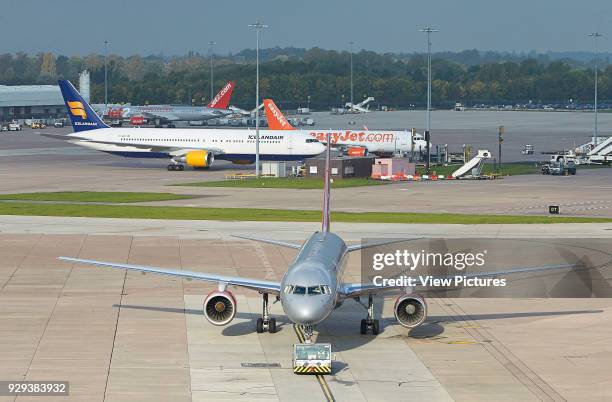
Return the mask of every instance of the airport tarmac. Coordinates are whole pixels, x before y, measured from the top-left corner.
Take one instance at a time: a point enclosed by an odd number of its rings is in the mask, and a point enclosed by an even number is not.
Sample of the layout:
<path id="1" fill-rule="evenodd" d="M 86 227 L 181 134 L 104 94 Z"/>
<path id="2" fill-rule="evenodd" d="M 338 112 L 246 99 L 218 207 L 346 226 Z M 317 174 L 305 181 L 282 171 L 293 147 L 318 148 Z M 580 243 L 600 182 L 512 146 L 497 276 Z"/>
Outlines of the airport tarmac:
<path id="1" fill-rule="evenodd" d="M 394 323 L 391 299 L 377 299 L 376 306 L 385 330 L 378 337 L 358 335 L 358 324 L 366 311 L 359 305 L 349 300 L 319 328 L 318 340 L 332 343 L 335 356 L 334 372 L 322 386 L 313 376 L 295 376 L 291 369 L 291 345 L 298 340 L 289 322 L 283 317 L 280 304 L 272 304 L 272 313 L 278 317 L 281 329 L 277 334 L 255 334 L 254 321 L 261 309 L 261 298 L 254 292 L 237 289 L 238 317 L 226 327 L 214 327 L 205 320 L 201 311 L 202 300 L 215 286 L 200 282 L 68 264 L 55 260 L 58 255 L 170 267 L 279 281 L 295 251 L 232 238 L 228 235 L 264 233 L 271 238 L 299 241 L 319 225 L 312 223 L 203 222 L 1 216 L 0 223 L 0 379 L 70 380 L 71 400 L 158 400 L 162 401 L 247 400 L 294 400 L 308 395 L 308 400 L 326 400 L 324 390 L 339 401 L 414 400 L 448 401 L 557 400 L 603 401 L 612 399 L 612 381 L 609 374 L 612 358 L 609 329 L 612 324 L 612 299 L 429 299 L 429 317 L 425 325 L 410 332 Z M 554 235 L 552 228 L 582 237 L 612 237 L 609 224 L 515 225 L 388 225 L 333 223 L 334 230 L 352 242 L 368 237 L 429 235 L 498 237 Z M 346 281 L 359 281 L 359 253 L 349 259 Z"/>
<path id="2" fill-rule="evenodd" d="M 0 193 L 13 193 L 39 191 L 135 191 L 170 192 L 198 196 L 193 199 L 149 204 L 154 205 L 174 205 L 208 207 L 238 207 L 294 209 L 320 209 L 321 195 L 319 190 L 280 189 L 245 189 L 169 186 L 173 184 L 211 180 L 223 180 L 226 173 L 251 172 L 253 168 L 222 162 L 205 171 L 168 172 L 165 168 L 166 161 L 123 158 L 89 150 L 60 141 L 40 136 L 31 130 L 0 137 L 4 147 L 0 154 Z M 367 211 L 472 213 L 528 215 L 548 214 L 548 205 L 560 205 L 561 215 L 612 217 L 612 168 L 597 169 L 579 169 L 577 176 L 559 177 L 534 174 L 487 181 L 408 182 L 380 186 L 335 189 L 332 201 L 333 210 L 357 212 Z M 62 132 L 56 129 L 49 129 L 53 132 Z"/>
<path id="3" fill-rule="evenodd" d="M 505 126 L 503 147 L 503 161 L 522 161 L 545 160 L 550 158 L 540 152 L 562 151 L 574 148 L 590 141 L 593 134 L 594 117 L 592 112 L 567 112 L 468 110 L 461 112 L 446 110 L 433 110 L 431 116 L 431 128 L 432 154 L 436 153 L 436 145 L 442 147 L 447 143 L 451 152 L 461 152 L 463 144 L 472 145 L 473 149 L 488 149 L 497 158 L 498 140 L 498 126 Z M 424 130 L 427 113 L 423 110 L 412 110 L 408 111 L 374 112 L 364 114 L 332 115 L 328 112 L 315 112 L 311 116 L 316 122 L 315 128 L 321 129 L 338 128 L 361 130 L 364 126 L 373 129 L 407 129 L 416 128 L 421 134 Z M 612 113 L 599 113 L 599 136 L 612 136 Z M 535 155 L 522 155 L 521 151 L 526 143 L 535 146 Z"/>

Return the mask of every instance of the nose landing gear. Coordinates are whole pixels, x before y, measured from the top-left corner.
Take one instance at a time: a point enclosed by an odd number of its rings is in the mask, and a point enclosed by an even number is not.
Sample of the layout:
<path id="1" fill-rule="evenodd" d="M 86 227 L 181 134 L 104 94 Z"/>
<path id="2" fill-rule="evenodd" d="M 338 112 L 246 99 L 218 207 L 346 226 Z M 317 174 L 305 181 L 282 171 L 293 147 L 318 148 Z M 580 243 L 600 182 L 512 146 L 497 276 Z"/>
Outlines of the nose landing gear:
<path id="1" fill-rule="evenodd" d="M 269 317 L 268 297 L 268 293 L 263 293 L 263 310 L 262 317 L 258 318 L 256 324 L 256 333 L 262 333 L 266 331 L 270 333 L 276 333 L 276 319 Z"/>

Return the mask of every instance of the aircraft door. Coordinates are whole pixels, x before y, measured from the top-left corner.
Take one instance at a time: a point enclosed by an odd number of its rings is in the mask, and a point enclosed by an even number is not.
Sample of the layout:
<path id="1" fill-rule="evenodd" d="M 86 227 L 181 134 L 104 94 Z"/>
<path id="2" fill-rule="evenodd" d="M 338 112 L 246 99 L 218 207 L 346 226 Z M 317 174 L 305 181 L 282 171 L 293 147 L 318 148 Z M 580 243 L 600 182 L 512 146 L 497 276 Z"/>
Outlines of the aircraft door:
<path id="1" fill-rule="evenodd" d="M 287 144 L 288 153 L 289 155 L 293 155 L 293 147 L 294 143 L 293 134 L 292 136 L 290 132 L 289 134 L 284 134 L 285 138 L 286 138 Z"/>

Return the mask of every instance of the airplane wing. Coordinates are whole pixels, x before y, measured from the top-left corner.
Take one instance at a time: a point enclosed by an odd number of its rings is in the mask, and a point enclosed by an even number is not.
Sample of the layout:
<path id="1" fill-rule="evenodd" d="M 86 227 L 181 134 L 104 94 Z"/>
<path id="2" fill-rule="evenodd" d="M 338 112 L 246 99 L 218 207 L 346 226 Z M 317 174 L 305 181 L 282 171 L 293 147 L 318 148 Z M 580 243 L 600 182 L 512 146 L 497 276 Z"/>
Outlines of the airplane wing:
<path id="1" fill-rule="evenodd" d="M 510 270 L 506 270 L 483 272 L 461 273 L 459 270 L 456 275 L 432 276 L 433 279 L 442 279 L 453 278 L 458 275 L 468 278 L 479 277 L 495 277 L 504 275 L 508 275 L 520 273 L 528 273 L 546 271 L 579 267 L 582 265 L 572 264 L 565 264 L 561 265 L 556 265 L 522 268 Z M 345 283 L 341 285 L 341 292 L 343 297 L 350 298 L 365 294 L 380 294 L 395 290 L 403 289 L 407 286 L 377 286 L 372 283 Z"/>
<path id="2" fill-rule="evenodd" d="M 368 248 L 373 247 L 383 246 L 393 244 L 406 242 L 416 240 L 423 239 L 423 237 L 416 238 L 406 239 L 388 240 L 376 241 L 369 243 L 363 243 L 351 245 L 347 246 L 348 252 L 356 251 Z"/>
<path id="3" fill-rule="evenodd" d="M 234 235 L 230 236 L 242 239 L 243 239 L 256 241 L 271 244 L 299 250 L 302 246 L 298 244 L 281 241 L 274 240 L 256 237 L 244 236 Z"/>
<path id="4" fill-rule="evenodd" d="M 276 282 L 254 279 L 236 277 L 232 277 L 206 273 L 180 270 L 167 269 L 127 264 L 112 263 L 92 260 L 66 257 L 58 257 L 59 260 L 76 263 L 92 265 L 109 268 L 130 270 L 148 273 L 154 273 L 158 274 L 178 277 L 222 284 L 238 286 L 258 291 L 277 295 L 280 294 L 280 283 Z"/>

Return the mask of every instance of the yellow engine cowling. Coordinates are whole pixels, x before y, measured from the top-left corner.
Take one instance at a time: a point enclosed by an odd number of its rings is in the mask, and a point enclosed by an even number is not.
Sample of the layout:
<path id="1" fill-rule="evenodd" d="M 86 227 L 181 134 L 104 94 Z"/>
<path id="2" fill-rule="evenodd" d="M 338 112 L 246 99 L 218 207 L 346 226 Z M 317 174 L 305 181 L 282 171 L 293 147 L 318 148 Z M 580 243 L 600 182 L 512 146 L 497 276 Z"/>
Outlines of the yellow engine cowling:
<path id="1" fill-rule="evenodd" d="M 183 162 L 192 167 L 198 167 L 203 168 L 210 167 L 214 161 L 214 155 L 210 152 L 203 150 L 198 151 L 191 151 L 187 153 L 181 158 L 181 162 Z"/>

